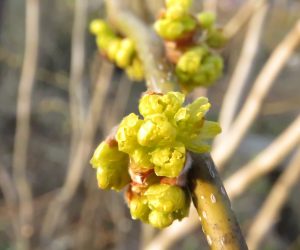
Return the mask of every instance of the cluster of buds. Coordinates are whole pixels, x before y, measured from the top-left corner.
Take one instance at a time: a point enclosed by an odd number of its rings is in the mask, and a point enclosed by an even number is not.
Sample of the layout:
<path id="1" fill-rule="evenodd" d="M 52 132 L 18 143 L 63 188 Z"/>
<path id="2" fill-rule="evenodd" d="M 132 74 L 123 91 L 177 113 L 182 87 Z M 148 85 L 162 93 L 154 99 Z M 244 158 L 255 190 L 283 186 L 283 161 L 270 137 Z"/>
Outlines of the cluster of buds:
<path id="1" fill-rule="evenodd" d="M 209 141 L 215 137 L 221 130 L 218 123 L 205 120 L 205 113 L 211 108 L 207 98 L 201 97 L 189 105 L 183 106 L 185 96 L 180 92 L 170 92 L 166 94 L 147 93 L 140 99 L 139 110 L 143 120 L 138 115 L 131 113 L 122 120 L 114 137 L 107 140 L 99 145 L 90 163 L 97 169 L 97 178 L 100 188 L 108 188 L 119 190 L 128 184 L 127 197 L 128 204 L 133 218 L 141 220 L 158 228 L 169 226 L 176 218 L 180 220 L 187 215 L 189 209 L 190 197 L 183 184 L 179 181 L 184 171 L 188 151 L 203 153 L 210 151 Z"/>
<path id="2" fill-rule="evenodd" d="M 165 40 L 165 44 L 168 60 L 176 66 L 176 74 L 181 85 L 185 91 L 189 91 L 198 86 L 208 87 L 212 84 L 221 76 L 223 68 L 223 61 L 216 49 L 222 48 L 226 41 L 221 29 L 217 27 L 215 14 L 208 12 L 203 12 L 196 15 L 191 14 L 190 11 L 192 0 L 166 0 L 166 9 L 161 14 L 159 18 L 154 24 L 154 28 L 159 35 Z"/>
<path id="3" fill-rule="evenodd" d="M 120 68 L 125 70 L 129 78 L 136 81 L 141 81 L 144 77 L 144 72 L 142 63 L 138 56 L 134 42 L 128 38 L 123 38 L 115 33 L 108 24 L 104 21 L 100 19 L 94 19 L 90 24 L 90 32 L 96 36 L 96 42 L 99 49 L 102 54 L 103 55 L 116 64 Z"/>

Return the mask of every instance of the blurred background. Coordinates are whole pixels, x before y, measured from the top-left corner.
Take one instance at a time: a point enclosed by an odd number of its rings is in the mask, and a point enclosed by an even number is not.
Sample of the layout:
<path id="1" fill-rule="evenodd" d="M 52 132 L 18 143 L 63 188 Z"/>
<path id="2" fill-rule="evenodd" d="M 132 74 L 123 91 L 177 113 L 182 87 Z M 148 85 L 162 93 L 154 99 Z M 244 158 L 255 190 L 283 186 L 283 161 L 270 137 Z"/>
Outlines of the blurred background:
<path id="1" fill-rule="evenodd" d="M 88 31 L 88 23 L 95 18 L 106 18 L 105 3 L 100 0 L 46 0 L 38 1 L 0 0 L 0 250 L 16 249 L 19 237 L 29 239 L 29 249 L 143 249 L 145 245 L 157 232 L 132 220 L 122 194 L 97 189 L 95 174 L 89 163 L 92 150 L 126 114 L 137 110 L 138 100 L 145 87 L 143 83 L 132 82 L 118 69 L 100 57 L 93 37 Z M 257 42 L 250 42 L 254 47 L 252 59 L 238 107 L 241 107 L 258 75 L 275 48 L 286 36 L 300 18 L 300 0 L 273 0 L 266 1 L 268 6 L 261 23 L 252 20 L 261 8 L 255 8 L 231 38 L 222 53 L 225 63 L 224 75 L 207 93 L 213 107 L 207 116 L 212 120 L 218 120 L 225 93 L 237 67 L 249 33 L 257 37 Z M 255 157 L 275 140 L 299 114 L 300 106 L 300 50 L 298 46 L 289 57 L 269 91 L 250 130 L 222 173 L 222 179 L 226 178 Z M 300 249 L 300 205 L 298 181 L 289 192 L 288 196 L 271 228 L 264 237 L 259 249 Z M 295 150 L 290 150 L 273 169 L 250 185 L 244 193 L 233 201 L 233 208 L 245 233 L 248 229 L 275 182 L 288 165 Z M 26 107 L 18 93 L 21 79 L 26 79 L 33 65 L 36 69 L 32 88 L 30 118 L 30 133 L 28 138 L 20 136 L 16 140 L 17 106 Z M 34 54 L 29 54 L 26 67 L 24 66 L 26 9 L 30 3 L 33 8 L 39 3 L 39 13 L 38 51 L 36 67 L 34 62 Z M 195 1 L 193 11 L 197 12 L 204 8 L 217 12 L 219 25 L 224 26 L 250 1 L 234 0 L 210 1 Z M 125 0 L 130 10 L 151 25 L 164 1 Z M 209 249 L 200 226 L 187 235 L 183 235 L 171 249 Z M 72 122 L 77 117 L 71 113 L 72 93 L 75 85 L 78 89 L 73 94 L 83 102 L 78 115 L 83 120 L 77 131 Z M 31 187 L 32 199 L 24 194 L 25 202 L 19 201 L 17 194 Z M 17 219 L 21 210 L 25 219 L 32 216 L 32 223 L 19 223 Z M 199 89 L 190 94 L 192 99 L 206 91 Z M 29 33 L 29 44 L 35 42 L 34 33 Z M 61 205 L 61 213 L 55 215 L 56 203 Z M 22 171 L 17 171 L 24 168 L 28 184 L 22 178 Z M 26 86 L 21 92 L 27 94 Z M 92 101 L 96 108 L 90 109 Z M 18 204 L 25 204 L 23 210 Z M 30 200 L 33 205 L 28 207 Z M 250 28 L 252 22 L 252 34 Z"/>

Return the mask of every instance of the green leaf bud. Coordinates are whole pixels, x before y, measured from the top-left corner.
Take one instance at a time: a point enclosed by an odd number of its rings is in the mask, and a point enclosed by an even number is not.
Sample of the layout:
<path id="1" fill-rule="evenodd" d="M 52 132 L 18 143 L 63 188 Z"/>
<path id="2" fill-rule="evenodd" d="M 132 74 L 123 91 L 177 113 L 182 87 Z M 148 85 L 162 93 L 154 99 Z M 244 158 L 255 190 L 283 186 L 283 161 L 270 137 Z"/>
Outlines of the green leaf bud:
<path id="1" fill-rule="evenodd" d="M 120 164 L 116 163 L 107 167 L 98 167 L 97 170 L 97 180 L 99 188 L 104 189 L 112 189 L 118 191 L 120 190 L 128 184 L 129 184 L 131 180 L 128 171 L 127 166 Z"/>
<path id="2" fill-rule="evenodd" d="M 214 13 L 210 12 L 203 12 L 199 14 L 198 13 L 197 18 L 202 28 L 207 29 L 208 29 L 214 26 L 216 18 L 216 15 Z"/>
<path id="3" fill-rule="evenodd" d="M 140 120 L 138 116 L 133 113 L 130 114 L 124 118 L 119 126 L 116 136 L 116 140 L 118 141 L 118 146 L 120 151 L 125 152 L 129 154 L 132 152 L 139 146 L 137 140 L 137 136 L 139 129 L 143 122 L 144 121 Z"/>
<path id="4" fill-rule="evenodd" d="M 155 170 L 156 175 L 170 177 L 168 178 L 178 177 L 184 166 L 185 160 L 185 148 L 183 144 L 182 143 L 178 143 L 172 147 L 158 148 L 151 152 L 151 161 L 155 166 L 154 170 Z"/>
<path id="5" fill-rule="evenodd" d="M 167 145 L 174 142 L 176 135 L 176 130 L 168 120 L 166 116 L 162 114 L 154 114 L 156 115 L 147 116 L 147 117 L 144 122 L 141 126 L 138 132 L 137 138 L 140 145 L 148 147 L 158 146 L 163 145 Z"/>
<path id="6" fill-rule="evenodd" d="M 130 210 L 131 215 L 133 219 L 139 219 L 146 223 L 148 223 L 148 219 L 150 211 L 147 200 L 145 196 L 136 196 L 131 199 L 129 204 Z"/>
<path id="7" fill-rule="evenodd" d="M 167 227 L 172 224 L 172 223 L 174 219 L 171 213 L 165 213 L 154 210 L 149 214 L 149 223 L 154 227 L 161 229 Z"/>
<path id="8" fill-rule="evenodd" d="M 151 186 L 150 186 L 145 193 L 145 194 L 147 198 L 150 209 L 155 210 L 166 213 L 170 213 L 177 210 L 182 209 L 185 205 L 186 200 L 185 193 L 180 187 L 166 184 L 155 184 Z"/>

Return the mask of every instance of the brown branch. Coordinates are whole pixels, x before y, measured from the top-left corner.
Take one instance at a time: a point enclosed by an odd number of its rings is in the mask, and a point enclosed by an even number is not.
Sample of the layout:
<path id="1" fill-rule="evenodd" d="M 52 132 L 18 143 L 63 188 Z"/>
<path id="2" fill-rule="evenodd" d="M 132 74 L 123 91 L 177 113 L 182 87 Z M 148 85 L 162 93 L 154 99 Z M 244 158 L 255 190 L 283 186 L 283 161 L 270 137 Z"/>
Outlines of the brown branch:
<path id="1" fill-rule="evenodd" d="M 276 78 L 292 53 L 296 48 L 300 41 L 300 19 L 274 51 L 258 76 L 248 97 L 242 109 L 233 124 L 231 128 L 221 142 L 217 144 L 216 148 L 213 150 L 212 154 L 218 168 L 221 169 L 233 154 L 243 138 L 246 134 L 258 114 L 264 99 L 272 86 Z"/>
<path id="2" fill-rule="evenodd" d="M 291 161 L 289 165 L 276 182 L 261 209 L 254 219 L 248 233 L 247 239 L 250 249 L 257 250 L 263 238 L 272 225 L 276 222 L 276 218 L 279 214 L 280 210 L 285 203 L 292 189 L 297 183 L 300 177 L 300 147 L 299 147 L 296 154 Z"/>
<path id="3" fill-rule="evenodd" d="M 32 94 L 37 65 L 39 36 L 39 0 L 26 0 L 26 7 L 25 51 L 20 82 L 18 92 L 16 119 L 16 131 L 14 143 L 13 166 L 13 178 L 19 198 L 19 215 L 20 233 L 19 238 L 16 243 L 18 248 L 26 249 L 30 249 L 30 238 L 33 233 L 33 209 L 31 188 L 26 176 L 27 151 L 30 133 L 30 119 Z"/>

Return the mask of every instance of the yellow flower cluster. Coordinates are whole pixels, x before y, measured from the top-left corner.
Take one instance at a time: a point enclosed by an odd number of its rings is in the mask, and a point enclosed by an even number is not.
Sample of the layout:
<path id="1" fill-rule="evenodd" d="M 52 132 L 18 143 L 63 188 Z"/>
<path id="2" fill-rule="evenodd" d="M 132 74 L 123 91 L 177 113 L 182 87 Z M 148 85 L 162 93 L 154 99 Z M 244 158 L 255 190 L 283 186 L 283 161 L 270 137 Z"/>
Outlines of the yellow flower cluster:
<path id="1" fill-rule="evenodd" d="M 125 70 L 129 78 L 133 80 L 140 81 L 144 79 L 144 72 L 142 63 L 138 56 L 134 43 L 131 39 L 127 38 L 122 38 L 115 33 L 109 26 L 106 22 L 100 19 L 94 19 L 90 24 L 90 32 L 96 36 L 96 42 L 98 47 L 100 51 L 119 67 Z"/>
<path id="2" fill-rule="evenodd" d="M 120 124 L 114 139 L 109 139 L 103 142 L 97 147 L 91 160 L 91 164 L 97 169 L 97 178 L 99 187 L 103 189 L 113 189 L 118 191 L 130 183 L 127 193 L 127 198 L 131 214 L 134 219 L 139 219 L 159 229 L 168 226 L 175 220 L 180 220 L 188 214 L 190 202 L 190 196 L 185 188 L 177 185 L 177 180 L 185 165 L 187 151 L 202 153 L 210 151 L 209 141 L 221 131 L 218 123 L 205 120 L 205 113 L 211 108 L 207 98 L 201 97 L 189 105 L 183 106 L 185 98 L 183 94 L 178 92 L 170 92 L 166 94 L 148 93 L 140 99 L 139 110 L 144 119 L 133 113 L 125 117 Z"/>

